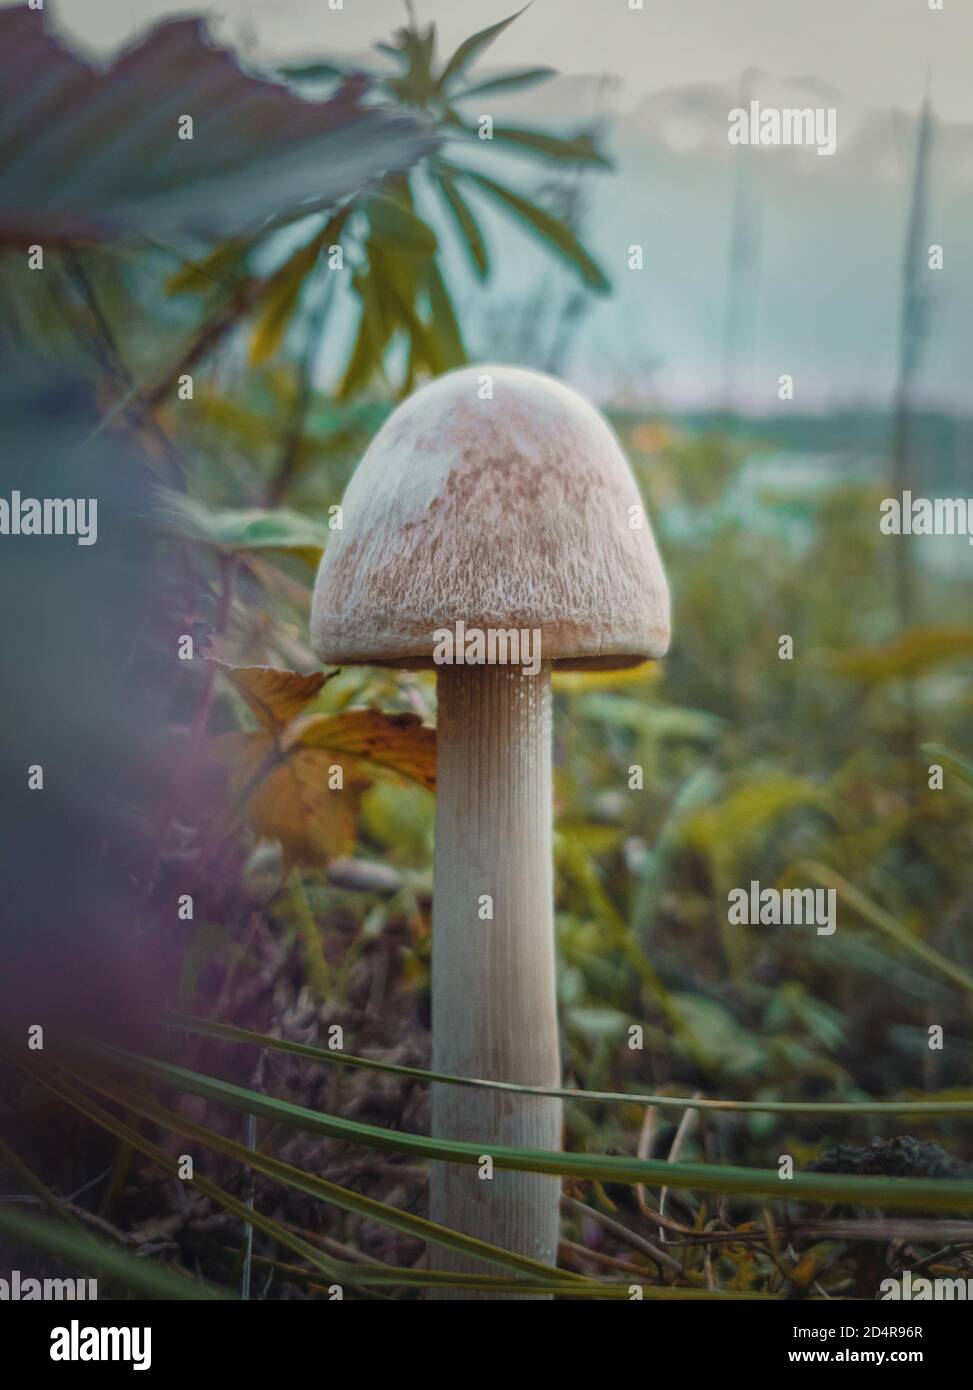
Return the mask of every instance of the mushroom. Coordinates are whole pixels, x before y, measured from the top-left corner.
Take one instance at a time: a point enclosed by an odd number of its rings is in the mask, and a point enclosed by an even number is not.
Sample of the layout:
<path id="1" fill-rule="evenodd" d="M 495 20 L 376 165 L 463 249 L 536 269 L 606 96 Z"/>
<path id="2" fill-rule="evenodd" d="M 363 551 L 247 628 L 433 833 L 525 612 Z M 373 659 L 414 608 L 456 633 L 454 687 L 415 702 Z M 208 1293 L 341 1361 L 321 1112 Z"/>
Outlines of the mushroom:
<path id="1" fill-rule="evenodd" d="M 474 366 L 439 376 L 397 407 L 373 440 L 346 489 L 341 524 L 328 543 L 316 581 L 310 624 L 314 649 L 329 664 L 359 663 L 438 670 L 438 755 L 432 958 L 433 1068 L 441 1072 L 556 1089 L 560 1079 L 553 920 L 551 749 L 551 669 L 619 669 L 665 653 L 669 632 L 667 584 L 635 482 L 611 427 L 583 397 L 548 375 L 505 366 Z M 478 1167 L 436 1162 L 431 1177 L 430 1216 L 439 1223 L 553 1265 L 557 1254 L 560 1182 L 557 1176 L 497 1170 L 484 1160 Z M 486 1161 L 493 1145 L 558 1150 L 561 1144 L 560 1100 L 437 1083 L 432 1088 L 432 1134 L 478 1144 Z M 496 1274 L 495 1267 L 437 1246 L 430 1255 L 436 1269 Z"/>

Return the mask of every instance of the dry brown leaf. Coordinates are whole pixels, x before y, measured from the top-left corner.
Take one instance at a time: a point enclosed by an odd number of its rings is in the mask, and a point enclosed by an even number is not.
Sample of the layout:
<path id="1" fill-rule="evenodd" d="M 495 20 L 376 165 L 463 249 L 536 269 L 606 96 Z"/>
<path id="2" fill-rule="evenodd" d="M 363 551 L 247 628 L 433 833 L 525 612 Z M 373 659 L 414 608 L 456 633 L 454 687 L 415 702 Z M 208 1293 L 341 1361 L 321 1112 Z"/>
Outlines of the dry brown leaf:
<path id="1" fill-rule="evenodd" d="M 360 796 L 371 782 L 363 763 L 370 762 L 391 768 L 431 789 L 435 784 L 435 733 L 412 714 L 387 715 L 375 710 L 356 710 L 332 716 L 298 714 L 330 678 L 320 673 L 308 676 L 267 667 L 235 667 L 219 662 L 224 674 L 260 721 L 260 730 L 232 732 L 212 740 L 213 753 L 232 767 L 231 796 L 244 805 L 250 820 L 259 835 L 278 841 L 293 863 L 314 864 L 350 853 L 355 843 Z M 341 768 L 341 787 L 331 787 L 334 768 Z"/>
<path id="2" fill-rule="evenodd" d="M 431 790 L 436 788 L 436 737 L 434 728 L 423 725 L 418 716 L 410 713 L 388 714 L 372 709 L 349 711 L 335 716 L 311 715 L 296 720 L 287 731 L 284 741 L 287 747 L 297 746 L 350 754 L 398 771 Z"/>
<path id="3" fill-rule="evenodd" d="M 263 666 L 237 667 L 218 662 L 224 675 L 245 700 L 264 728 L 278 732 L 295 718 L 310 700 L 314 698 L 330 677 L 318 672 L 307 675 Z"/>

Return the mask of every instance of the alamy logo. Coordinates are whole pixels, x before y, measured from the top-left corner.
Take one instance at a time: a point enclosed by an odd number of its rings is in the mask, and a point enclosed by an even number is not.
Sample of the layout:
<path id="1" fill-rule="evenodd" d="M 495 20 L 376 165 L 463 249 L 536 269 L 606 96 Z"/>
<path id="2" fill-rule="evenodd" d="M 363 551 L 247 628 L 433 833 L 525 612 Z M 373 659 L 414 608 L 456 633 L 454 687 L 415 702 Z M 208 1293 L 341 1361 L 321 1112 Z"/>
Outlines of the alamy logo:
<path id="1" fill-rule="evenodd" d="M 905 491 L 900 498 L 888 497 L 881 501 L 879 527 L 881 532 L 886 535 L 967 535 L 969 543 L 973 545 L 973 499 L 914 497 L 910 491 Z"/>
<path id="2" fill-rule="evenodd" d="M 522 665 L 524 675 L 536 676 L 541 668 L 541 629 L 495 629 L 467 628 L 461 619 L 455 625 L 455 630 L 444 628 L 435 630 L 433 634 L 434 643 L 433 660 L 436 665 L 477 664 Z"/>
<path id="3" fill-rule="evenodd" d="M 929 1301 L 973 1301 L 973 1278 L 947 1278 L 939 1277 L 932 1279 L 921 1277 L 914 1278 L 910 1270 L 906 1270 L 900 1279 L 890 1278 L 883 1279 L 879 1287 L 881 1300 Z"/>
<path id="4" fill-rule="evenodd" d="M 0 535 L 74 535 L 79 545 L 93 545 L 97 540 L 97 500 L 93 498 L 42 498 L 23 497 L 16 489 L 8 499 L 0 497 Z"/>
<path id="5" fill-rule="evenodd" d="M 837 136 L 836 108 L 785 108 L 761 107 L 758 100 L 751 100 L 747 109 L 738 107 L 728 112 L 728 142 L 734 145 L 806 145 L 816 147 L 818 155 L 832 156 L 836 150 Z"/>
<path id="6" fill-rule="evenodd" d="M 58 1279 L 23 1277 L 17 1269 L 11 1271 L 9 1280 L 0 1276 L 0 1301 L 40 1301 L 79 1300 L 96 1301 L 98 1297 L 97 1279 L 64 1278 Z"/>
<path id="7" fill-rule="evenodd" d="M 836 928 L 836 889 L 761 889 L 759 881 L 751 881 L 749 888 L 734 888 L 728 894 L 728 922 L 732 925 L 814 925 L 819 935 L 832 935 Z"/>
<path id="8" fill-rule="evenodd" d="M 111 1361 L 131 1361 L 134 1371 L 147 1370 L 151 1368 L 151 1327 L 123 1327 L 83 1326 L 75 1319 L 66 1327 L 62 1326 L 51 1329 L 50 1359 L 54 1361 L 94 1362 Z"/>

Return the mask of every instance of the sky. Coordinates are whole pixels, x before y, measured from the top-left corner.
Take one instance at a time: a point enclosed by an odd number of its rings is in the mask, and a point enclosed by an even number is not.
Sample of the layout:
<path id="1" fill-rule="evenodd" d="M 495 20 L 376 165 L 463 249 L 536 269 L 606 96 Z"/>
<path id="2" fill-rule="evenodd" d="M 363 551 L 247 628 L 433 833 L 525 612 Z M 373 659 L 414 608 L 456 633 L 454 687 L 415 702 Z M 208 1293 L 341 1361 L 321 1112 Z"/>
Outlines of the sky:
<path id="1" fill-rule="evenodd" d="M 643 0 L 537 0 L 532 3 L 480 60 L 482 74 L 515 66 L 552 65 L 561 77 L 496 107 L 501 118 L 567 131 L 597 110 L 610 118 L 605 135 L 616 173 L 590 176 L 585 237 L 616 285 L 616 294 L 591 306 L 557 369 L 600 396 L 620 391 L 686 408 L 718 403 L 727 376 L 725 343 L 734 194 L 741 168 L 746 181 L 751 263 L 732 364 L 735 403 L 758 414 L 777 411 L 779 374 L 797 374 L 797 403 L 816 410 L 860 400 L 881 406 L 892 394 L 896 375 L 902 256 L 918 107 L 928 91 L 936 116 L 928 240 L 946 247 L 946 267 L 933 282 L 936 304 L 919 390 L 928 403 L 968 408 L 969 323 L 973 321 L 973 267 L 962 252 L 973 216 L 973 0 L 877 0 Z M 299 0 L 223 0 L 214 6 L 138 0 L 45 0 L 57 30 L 70 45 L 105 60 L 160 18 L 209 12 L 214 34 L 258 64 L 318 56 L 361 57 L 406 18 L 399 0 Z M 482 325 L 512 320 L 518 306 L 545 297 L 554 305 L 570 293 L 570 272 L 555 273 L 535 244 L 485 207 L 477 209 L 498 248 L 488 289 L 463 282 L 464 262 L 443 243 L 458 302 L 478 330 L 469 335 L 484 356 L 504 349 Z M 836 107 L 840 140 L 834 158 L 820 158 L 806 148 L 737 151 L 726 140 L 727 113 L 743 90 L 767 104 Z M 512 13 L 518 0 L 415 0 L 420 21 L 438 23 L 440 54 L 450 53 L 464 37 Z M 500 165 L 509 181 L 530 194 L 534 168 L 518 158 Z M 645 246 L 645 273 L 632 275 L 626 257 L 633 242 Z"/>
<path id="2" fill-rule="evenodd" d="M 928 0 L 645 0 L 642 11 L 630 9 L 629 0 L 536 0 L 495 43 L 490 56 L 498 65 L 547 63 L 567 74 L 609 72 L 623 79 L 623 101 L 634 106 L 645 94 L 680 85 L 724 82 L 750 66 L 790 79 L 809 78 L 833 86 L 845 101 L 862 108 L 896 106 L 914 110 L 922 97 L 928 68 L 935 104 L 944 119 L 973 121 L 973 90 L 968 69 L 973 43 L 973 7 L 968 0 L 942 0 L 942 11 L 930 10 Z M 341 10 L 330 9 L 328 0 L 221 0 L 214 6 L 152 0 L 46 0 L 60 28 L 76 42 L 103 53 L 128 41 L 154 19 L 179 14 L 207 12 L 217 18 L 218 33 L 229 39 L 255 39 L 261 54 L 279 56 L 362 51 L 402 22 L 406 10 L 402 0 L 342 0 Z M 441 51 L 451 50 L 469 34 L 515 11 L 518 0 L 415 0 L 419 19 L 438 25 Z"/>

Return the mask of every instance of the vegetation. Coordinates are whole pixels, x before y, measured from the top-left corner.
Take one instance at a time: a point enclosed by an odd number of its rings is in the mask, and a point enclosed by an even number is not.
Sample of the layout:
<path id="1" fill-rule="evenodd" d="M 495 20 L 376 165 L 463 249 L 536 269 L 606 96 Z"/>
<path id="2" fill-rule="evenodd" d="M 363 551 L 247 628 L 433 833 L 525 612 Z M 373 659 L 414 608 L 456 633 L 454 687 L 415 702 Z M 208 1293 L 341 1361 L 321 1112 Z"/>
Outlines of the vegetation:
<path id="1" fill-rule="evenodd" d="M 369 69 L 319 62 L 283 72 L 342 135 L 342 175 L 310 211 L 320 150 L 309 140 L 300 199 L 227 222 L 225 202 L 199 209 L 174 185 L 172 234 L 156 235 L 153 211 L 126 204 L 108 226 L 31 223 L 21 188 L 0 187 L 5 213 L 46 249 L 44 272 L 24 288 L 22 235 L 0 262 L 10 341 L 87 384 L 100 404 L 89 450 L 120 439 L 153 482 L 152 523 L 165 618 L 145 642 L 167 662 L 165 733 L 156 735 L 157 797 L 125 832 L 138 908 L 124 926 L 146 949 L 170 1010 L 158 1032 L 107 1020 L 49 1029 L 42 1053 L 11 1033 L 0 1097 L 10 1117 L 0 1239 L 40 1250 L 145 1296 L 329 1297 L 412 1297 L 435 1285 L 589 1298 L 667 1298 L 874 1297 L 880 1279 L 905 1268 L 969 1274 L 973 1234 L 970 1044 L 973 787 L 970 582 L 914 572 L 915 625 L 902 627 L 873 488 L 858 484 L 739 497 L 752 444 L 728 433 L 693 435 L 655 417 L 616 417 L 660 541 L 675 601 L 674 645 L 666 662 L 623 672 L 556 675 L 556 912 L 566 1128 L 562 1155 L 495 1152 L 496 1164 L 564 1174 L 562 1245 L 557 1270 L 433 1226 L 422 1217 L 427 1161 L 475 1162 L 475 1150 L 428 1139 L 428 998 L 436 688 L 431 675 L 372 668 L 317 672 L 305 629 L 314 568 L 353 465 L 397 398 L 467 357 L 440 242 L 458 236 L 474 276 L 491 273 L 478 199 L 495 203 L 574 269 L 589 294 L 609 291 L 607 278 L 566 221 L 465 160 L 474 139 L 463 98 L 543 83 L 546 68 L 477 79 L 475 65 L 512 16 L 437 59 L 434 29 L 407 24 Z M 752 883 L 834 889 L 838 931 L 728 924 L 727 893 Z M 493 138 L 547 167 L 606 166 L 589 132 L 569 138 L 496 125 Z M 484 1276 L 430 1274 L 422 1259 L 427 1241 L 483 1255 Z M 328 393 L 318 387 L 321 354 L 345 345 Z M 192 39 L 180 23 L 146 38 L 150 45 Z M 185 1152 L 196 1160 L 188 1196 L 174 1180 Z M 170 666 L 187 633 L 194 659 Z M 779 659 L 780 636 L 793 637 L 794 659 Z"/>

